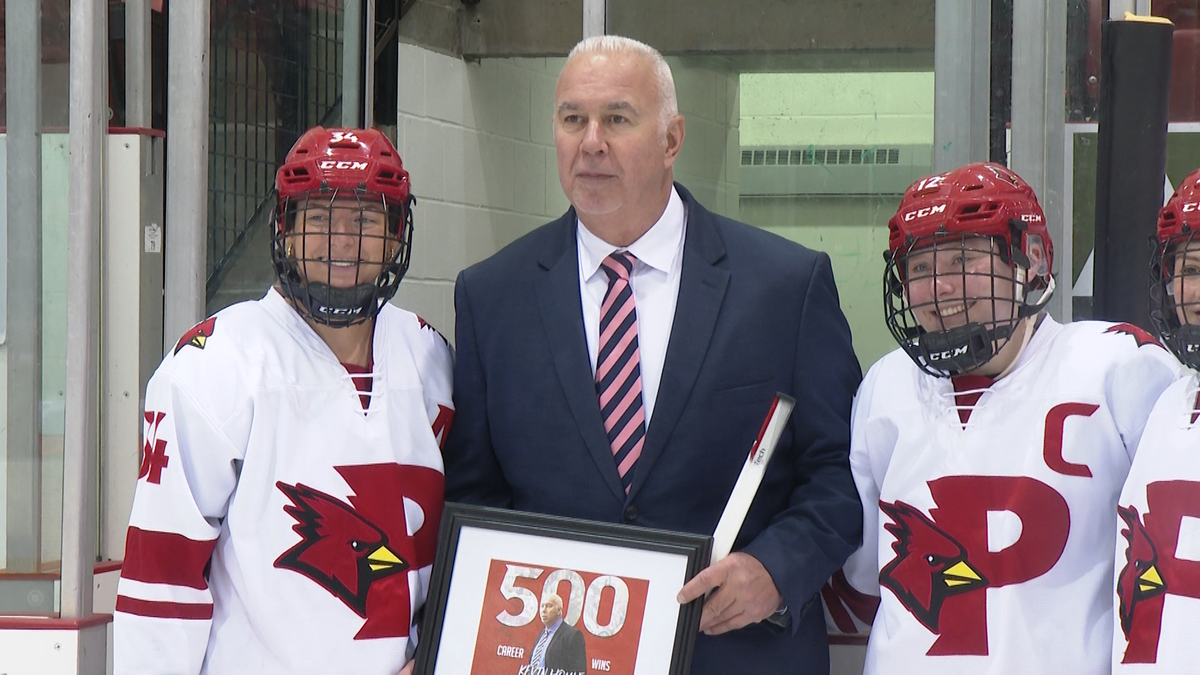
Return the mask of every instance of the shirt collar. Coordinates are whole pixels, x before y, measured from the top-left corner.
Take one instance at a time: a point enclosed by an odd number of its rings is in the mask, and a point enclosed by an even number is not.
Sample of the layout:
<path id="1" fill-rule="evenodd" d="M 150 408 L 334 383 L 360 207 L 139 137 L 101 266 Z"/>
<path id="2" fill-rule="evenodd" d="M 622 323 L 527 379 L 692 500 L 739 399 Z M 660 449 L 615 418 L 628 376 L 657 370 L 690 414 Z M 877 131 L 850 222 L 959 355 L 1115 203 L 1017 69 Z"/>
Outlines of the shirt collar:
<path id="1" fill-rule="evenodd" d="M 686 214 L 685 206 L 676 189 L 672 186 L 668 203 L 663 213 L 653 226 L 636 241 L 624 249 L 634 255 L 641 263 L 668 274 L 680 249 L 678 245 L 683 233 Z M 577 234 L 581 267 L 585 279 L 590 279 L 598 270 L 603 259 L 620 248 L 604 241 L 590 231 L 577 218 Z"/>

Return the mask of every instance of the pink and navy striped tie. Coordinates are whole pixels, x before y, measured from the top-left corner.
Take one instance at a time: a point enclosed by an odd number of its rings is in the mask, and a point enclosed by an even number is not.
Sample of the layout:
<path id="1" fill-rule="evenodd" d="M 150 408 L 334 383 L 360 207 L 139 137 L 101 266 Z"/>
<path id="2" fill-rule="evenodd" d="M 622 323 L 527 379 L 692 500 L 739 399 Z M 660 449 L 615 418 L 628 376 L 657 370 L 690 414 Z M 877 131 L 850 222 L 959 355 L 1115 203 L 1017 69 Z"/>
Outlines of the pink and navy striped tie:
<path id="1" fill-rule="evenodd" d="M 599 347 L 596 371 L 596 385 L 602 417 L 624 490 L 628 493 L 632 484 L 634 467 L 641 453 L 645 435 L 645 412 L 643 404 L 637 320 L 634 296 L 629 281 L 634 259 L 630 253 L 616 251 L 603 260 L 601 266 L 610 279 L 601 308 L 599 330 Z"/>

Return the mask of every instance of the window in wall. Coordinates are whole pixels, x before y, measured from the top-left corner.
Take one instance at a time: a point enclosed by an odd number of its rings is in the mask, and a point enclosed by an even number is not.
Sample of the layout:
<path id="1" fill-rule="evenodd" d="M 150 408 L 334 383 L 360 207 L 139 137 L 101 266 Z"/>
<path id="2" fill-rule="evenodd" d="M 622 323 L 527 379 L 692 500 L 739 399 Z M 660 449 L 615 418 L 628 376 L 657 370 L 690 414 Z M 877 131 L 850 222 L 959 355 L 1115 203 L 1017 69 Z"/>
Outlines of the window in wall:
<path id="1" fill-rule="evenodd" d="M 240 300 L 260 297 L 275 279 L 268 255 L 267 220 L 272 208 L 268 195 L 273 188 L 276 170 L 302 132 L 314 125 L 333 126 L 341 124 L 343 5 L 342 0 L 314 0 L 302 3 L 281 2 L 269 12 L 251 0 L 231 0 L 213 5 L 210 33 L 209 161 L 208 174 L 207 298 L 209 314 Z"/>
<path id="2" fill-rule="evenodd" d="M 740 77 L 740 149 L 738 181 L 740 219 L 830 254 L 834 266 L 842 307 L 850 323 L 857 353 L 865 368 L 896 346 L 883 324 L 880 298 L 884 251 L 887 247 L 887 223 L 909 184 L 930 172 L 933 136 L 933 72 L 926 70 L 902 72 L 849 72 L 743 73 Z"/>
<path id="3" fill-rule="evenodd" d="M 1072 0 L 1068 16 L 1068 99 L 1066 112 L 1070 207 L 1065 215 L 1073 232 L 1071 285 L 1074 318 L 1083 319 L 1092 317 L 1093 255 L 1095 236 L 1095 207 L 1098 152 L 1096 106 L 1099 94 L 1101 23 L 1107 17 L 1105 4 L 1097 0 Z M 1151 4 L 1152 14 L 1170 19 L 1174 24 L 1164 200 L 1186 175 L 1200 166 L 1200 0 L 1155 0 Z"/>
<path id="4" fill-rule="evenodd" d="M 40 92 L 12 90 L 0 79 L 3 102 L 19 96 L 41 96 L 41 143 L 42 165 L 40 195 L 5 195 L 6 199 L 41 199 L 41 224 L 31 224 L 40 235 L 41 256 L 40 265 L 41 291 L 39 298 L 21 297 L 30 287 L 13 286 L 6 289 L 10 311 L 8 337 L 14 329 L 11 308 L 16 304 L 37 304 L 40 315 L 40 333 L 35 340 L 35 353 L 16 353 L 12 339 L 0 343 L 0 399 L 6 420 L 10 420 L 9 360 L 34 360 L 41 391 L 34 443 L 9 447 L 7 433 L 0 434 L 0 614 L 54 615 L 58 609 L 57 583 L 60 566 L 62 522 L 64 401 L 66 374 L 66 310 L 67 148 L 69 33 L 69 3 L 65 0 L 41 0 L 40 9 L 42 88 Z M 30 224 L 5 222 L 3 230 L 7 236 Z M 32 325 L 35 317 L 21 316 L 22 329 Z M 4 70 L 5 50 L 0 50 L 0 78 Z M 14 383 L 17 391 L 29 391 L 33 387 Z M 7 191 L 7 184 L 0 181 L 0 191 Z M 0 220 L 6 219 L 6 212 L 0 212 Z"/>
<path id="5" fill-rule="evenodd" d="M 607 0 L 607 31 L 645 41 L 669 56 L 688 132 L 680 159 L 679 178 L 706 206 L 831 255 L 843 310 L 850 323 L 857 354 L 864 368 L 896 346 L 883 321 L 881 295 L 886 225 L 907 185 L 930 170 L 933 138 L 933 0 L 905 3 L 870 0 L 854 3 L 779 3 L 768 0 L 749 0 L 736 6 L 677 1 L 647 3 L 631 0 Z M 714 81 L 718 73 L 725 79 L 721 87 Z"/>

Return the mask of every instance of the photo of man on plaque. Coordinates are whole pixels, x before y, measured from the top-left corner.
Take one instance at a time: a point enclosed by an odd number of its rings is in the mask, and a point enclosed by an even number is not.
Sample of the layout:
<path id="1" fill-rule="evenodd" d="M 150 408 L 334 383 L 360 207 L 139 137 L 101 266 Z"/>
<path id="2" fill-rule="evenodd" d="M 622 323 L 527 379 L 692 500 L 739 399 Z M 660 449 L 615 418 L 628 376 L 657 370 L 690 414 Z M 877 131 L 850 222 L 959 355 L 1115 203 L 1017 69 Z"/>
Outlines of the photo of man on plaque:
<path id="1" fill-rule="evenodd" d="M 531 656 L 528 666 L 521 671 L 530 675 L 586 675 L 587 665 L 585 642 L 581 631 L 563 620 L 563 602 L 560 596 L 552 592 L 543 598 L 540 608 L 540 617 L 544 627 L 530 650 Z"/>

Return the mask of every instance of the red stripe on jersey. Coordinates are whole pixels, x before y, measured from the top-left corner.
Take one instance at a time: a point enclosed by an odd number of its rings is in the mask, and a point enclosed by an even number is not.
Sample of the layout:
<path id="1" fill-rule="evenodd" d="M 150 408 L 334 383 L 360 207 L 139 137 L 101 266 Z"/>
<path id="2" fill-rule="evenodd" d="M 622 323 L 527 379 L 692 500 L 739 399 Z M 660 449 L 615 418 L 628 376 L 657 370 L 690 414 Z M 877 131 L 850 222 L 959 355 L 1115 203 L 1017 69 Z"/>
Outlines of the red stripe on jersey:
<path id="1" fill-rule="evenodd" d="M 213 603 L 182 603 L 159 601 L 148 601 L 119 595 L 116 600 L 115 611 L 123 613 L 153 618 L 199 620 L 211 620 L 213 613 Z"/>
<path id="2" fill-rule="evenodd" d="M 849 584 L 843 570 L 838 570 L 831 578 L 828 583 L 836 595 L 859 620 L 867 624 L 872 624 L 878 610 L 880 598 L 859 591 Z"/>
<path id="3" fill-rule="evenodd" d="M 203 590 L 208 588 L 205 572 L 217 540 L 196 541 L 179 534 L 145 530 L 131 526 L 128 531 L 126 553 L 121 576 L 138 582 L 169 584 Z"/>
<path id="4" fill-rule="evenodd" d="M 832 619 L 837 629 L 843 633 L 848 633 L 852 634 L 858 632 L 858 630 L 849 613 L 843 605 L 830 584 L 827 581 L 822 587 L 820 592 Z"/>

